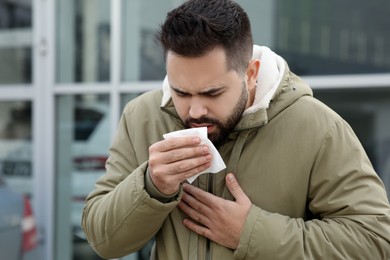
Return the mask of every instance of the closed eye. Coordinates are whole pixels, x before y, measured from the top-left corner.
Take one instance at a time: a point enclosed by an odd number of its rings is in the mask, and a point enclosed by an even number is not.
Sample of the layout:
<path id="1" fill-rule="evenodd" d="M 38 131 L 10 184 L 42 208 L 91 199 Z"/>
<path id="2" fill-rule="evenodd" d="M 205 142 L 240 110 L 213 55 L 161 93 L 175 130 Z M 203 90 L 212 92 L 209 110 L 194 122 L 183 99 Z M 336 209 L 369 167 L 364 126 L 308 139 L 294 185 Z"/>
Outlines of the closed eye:
<path id="1" fill-rule="evenodd" d="M 174 92 L 175 92 L 177 96 L 183 97 L 190 96 L 190 94 L 179 90 L 177 89 L 172 88 Z"/>
<path id="2" fill-rule="evenodd" d="M 204 96 L 207 97 L 216 97 L 222 94 L 222 92 L 208 92 L 200 94 Z"/>
<path id="3" fill-rule="evenodd" d="M 198 93 L 198 95 L 211 98 L 213 97 L 217 97 L 224 93 L 224 92 L 226 88 L 224 87 L 220 87 L 218 88 L 207 90 L 203 92 Z M 186 92 L 174 87 L 171 87 L 171 88 L 176 95 L 182 97 L 188 97 L 192 95 L 191 93 Z"/>

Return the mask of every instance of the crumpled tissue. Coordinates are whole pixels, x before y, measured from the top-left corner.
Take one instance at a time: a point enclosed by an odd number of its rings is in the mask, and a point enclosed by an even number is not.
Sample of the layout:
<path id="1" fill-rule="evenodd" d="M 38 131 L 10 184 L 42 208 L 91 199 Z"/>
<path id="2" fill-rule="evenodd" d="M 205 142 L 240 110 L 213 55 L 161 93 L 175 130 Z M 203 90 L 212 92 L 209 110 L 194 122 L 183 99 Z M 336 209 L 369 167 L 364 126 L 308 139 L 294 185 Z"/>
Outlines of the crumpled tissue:
<path id="1" fill-rule="evenodd" d="M 177 137 L 196 136 L 200 137 L 201 141 L 201 144 L 205 144 L 209 147 L 212 158 L 211 166 L 205 170 L 187 179 L 188 182 L 191 183 L 200 175 L 207 172 L 212 173 L 216 173 L 226 168 L 226 166 L 222 158 L 217 150 L 211 141 L 208 139 L 207 134 L 207 127 L 200 127 L 198 128 L 193 128 L 182 130 L 171 132 L 163 135 L 164 139 L 167 139 L 173 137 Z"/>

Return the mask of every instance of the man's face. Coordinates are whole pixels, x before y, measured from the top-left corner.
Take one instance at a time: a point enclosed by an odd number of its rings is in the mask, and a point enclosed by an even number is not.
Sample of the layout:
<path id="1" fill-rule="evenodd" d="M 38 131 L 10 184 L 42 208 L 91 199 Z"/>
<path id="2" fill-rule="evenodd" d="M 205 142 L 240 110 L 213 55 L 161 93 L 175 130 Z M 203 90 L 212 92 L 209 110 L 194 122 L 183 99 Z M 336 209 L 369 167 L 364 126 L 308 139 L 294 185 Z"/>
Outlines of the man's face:
<path id="1" fill-rule="evenodd" d="M 168 51 L 167 60 L 167 71 L 174 105 L 181 119 L 184 123 L 186 128 L 201 127 L 207 127 L 209 139 L 217 146 L 221 144 L 232 130 L 240 118 L 244 110 L 250 105 L 248 101 L 248 91 L 244 74 L 240 74 L 234 70 L 227 71 L 225 52 L 221 49 L 216 49 L 200 57 L 191 58 L 180 56 Z"/>

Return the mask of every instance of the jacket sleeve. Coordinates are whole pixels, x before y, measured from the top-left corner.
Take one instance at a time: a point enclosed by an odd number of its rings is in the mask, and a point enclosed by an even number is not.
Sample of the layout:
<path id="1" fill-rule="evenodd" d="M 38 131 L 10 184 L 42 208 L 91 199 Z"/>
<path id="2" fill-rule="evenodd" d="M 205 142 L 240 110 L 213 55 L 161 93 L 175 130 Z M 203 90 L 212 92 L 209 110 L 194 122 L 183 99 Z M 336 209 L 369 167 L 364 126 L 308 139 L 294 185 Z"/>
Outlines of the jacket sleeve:
<path id="1" fill-rule="evenodd" d="M 87 197 L 85 206 L 83 211 L 82 226 L 89 243 L 99 255 L 105 258 L 116 258 L 136 251 L 143 247 L 156 233 L 160 228 L 168 214 L 175 208 L 178 202 L 180 194 L 173 200 L 168 203 L 162 203 L 158 200 L 151 198 L 145 187 L 145 173 L 147 172 L 148 162 L 139 163 L 136 152 L 133 146 L 128 129 L 128 124 L 125 116 L 122 116 L 112 145 L 110 149 L 110 155 L 106 165 L 106 174 L 99 179 L 96 184 L 95 190 Z"/>
<path id="2" fill-rule="evenodd" d="M 375 172 L 357 138 L 350 127 L 342 121 L 338 121 L 331 129 L 323 141 L 312 169 L 307 201 L 308 210 L 314 217 L 308 220 L 293 218 L 279 214 L 265 211 L 257 205 L 252 205 L 241 237 L 239 246 L 234 255 L 235 259 L 390 259 L 390 207 L 383 184 Z"/>

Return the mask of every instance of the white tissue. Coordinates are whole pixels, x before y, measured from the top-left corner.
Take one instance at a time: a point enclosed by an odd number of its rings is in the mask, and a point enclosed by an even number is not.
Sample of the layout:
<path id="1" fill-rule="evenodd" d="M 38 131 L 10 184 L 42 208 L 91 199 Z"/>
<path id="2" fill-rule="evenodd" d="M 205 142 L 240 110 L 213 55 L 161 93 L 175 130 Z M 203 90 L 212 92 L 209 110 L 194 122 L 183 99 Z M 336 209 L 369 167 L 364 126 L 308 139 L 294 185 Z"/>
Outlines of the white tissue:
<path id="1" fill-rule="evenodd" d="M 193 128 L 182 130 L 176 131 L 169 133 L 163 135 L 164 139 L 167 139 L 171 137 L 197 136 L 201 138 L 201 144 L 206 144 L 209 148 L 212 155 L 213 160 L 212 158 L 211 166 L 205 170 L 187 179 L 188 182 L 191 183 L 200 175 L 207 172 L 212 173 L 216 173 L 226 168 L 226 166 L 218 151 L 212 143 L 207 137 L 207 127 L 200 127 L 198 128 Z"/>

